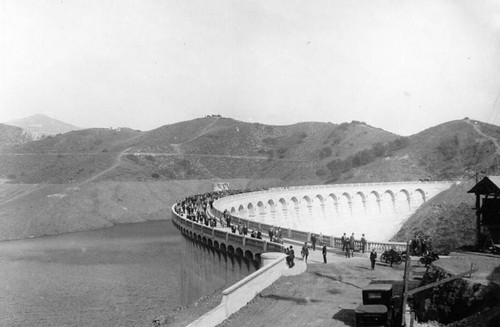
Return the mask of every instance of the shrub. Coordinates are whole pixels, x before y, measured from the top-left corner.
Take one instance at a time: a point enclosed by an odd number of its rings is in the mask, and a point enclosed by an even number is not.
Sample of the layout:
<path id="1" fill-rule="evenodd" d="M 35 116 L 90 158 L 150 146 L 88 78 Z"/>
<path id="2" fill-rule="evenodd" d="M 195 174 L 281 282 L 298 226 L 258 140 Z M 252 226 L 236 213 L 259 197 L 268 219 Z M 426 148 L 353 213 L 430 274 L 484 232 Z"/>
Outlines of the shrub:
<path id="1" fill-rule="evenodd" d="M 154 162 L 156 161 L 155 157 L 151 155 L 147 155 L 146 154 L 145 159 L 149 161 Z"/>
<path id="2" fill-rule="evenodd" d="M 319 155 L 320 160 L 324 159 L 331 156 L 332 154 L 332 149 L 329 147 L 325 147 L 320 150 Z"/>
<path id="3" fill-rule="evenodd" d="M 132 154 L 127 154 L 127 159 L 128 159 L 137 164 L 141 161 L 140 160 L 136 155 Z"/>

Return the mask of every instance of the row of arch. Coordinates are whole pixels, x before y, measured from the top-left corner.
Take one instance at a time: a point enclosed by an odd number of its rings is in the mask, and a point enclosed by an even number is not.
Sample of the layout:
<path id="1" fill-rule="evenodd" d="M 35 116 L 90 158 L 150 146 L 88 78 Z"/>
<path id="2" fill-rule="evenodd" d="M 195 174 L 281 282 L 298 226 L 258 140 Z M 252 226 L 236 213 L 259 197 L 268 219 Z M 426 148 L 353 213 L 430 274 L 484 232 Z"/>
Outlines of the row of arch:
<path id="1" fill-rule="evenodd" d="M 351 214 L 355 213 L 360 214 L 382 213 L 384 211 L 395 211 L 408 212 L 416 208 L 426 201 L 426 193 L 421 189 L 415 189 L 412 195 L 407 189 L 403 189 L 396 193 L 390 190 L 381 193 L 375 190 L 368 193 L 360 191 L 353 194 L 346 192 L 340 194 L 330 193 L 326 195 L 318 194 L 314 196 L 305 195 L 301 197 L 295 195 L 288 198 L 284 196 L 277 199 L 261 200 L 255 202 L 241 203 L 238 207 L 232 206 L 229 210 L 232 215 L 253 217 L 259 215 L 264 215 L 269 213 L 274 214 L 279 211 L 286 212 L 292 209 L 297 211 L 303 208 L 325 208 L 330 207 L 338 214 Z"/>
<path id="2" fill-rule="evenodd" d="M 177 227 L 181 232 L 185 236 L 201 245 L 205 246 L 212 250 L 228 256 L 232 261 L 234 257 L 239 258 L 244 258 L 253 261 L 258 265 L 260 262 L 260 253 L 253 253 L 252 251 L 238 247 L 234 247 L 233 245 L 218 241 L 217 239 L 212 240 L 212 238 L 208 237 L 203 234 L 196 233 L 191 230 L 180 225 L 177 225 Z"/>

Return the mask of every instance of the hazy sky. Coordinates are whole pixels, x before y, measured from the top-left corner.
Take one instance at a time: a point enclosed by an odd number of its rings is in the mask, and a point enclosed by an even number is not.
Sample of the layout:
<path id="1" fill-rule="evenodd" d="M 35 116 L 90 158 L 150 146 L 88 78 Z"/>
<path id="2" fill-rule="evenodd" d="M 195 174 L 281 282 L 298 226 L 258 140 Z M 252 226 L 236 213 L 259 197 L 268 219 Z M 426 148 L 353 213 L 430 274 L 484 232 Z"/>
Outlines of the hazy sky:
<path id="1" fill-rule="evenodd" d="M 326 121 L 337 123 L 359 120 L 401 135 L 409 135 L 443 122 L 467 117 L 500 125 L 500 1 L 452 0 L 448 1 L 360 0 L 260 1 L 80 0 L 49 1 L 35 0 L 0 0 L 0 122 L 40 113 L 82 127 L 127 127 L 148 130 L 164 125 L 214 114 L 246 121 L 277 125 L 285 125 L 303 121 Z"/>

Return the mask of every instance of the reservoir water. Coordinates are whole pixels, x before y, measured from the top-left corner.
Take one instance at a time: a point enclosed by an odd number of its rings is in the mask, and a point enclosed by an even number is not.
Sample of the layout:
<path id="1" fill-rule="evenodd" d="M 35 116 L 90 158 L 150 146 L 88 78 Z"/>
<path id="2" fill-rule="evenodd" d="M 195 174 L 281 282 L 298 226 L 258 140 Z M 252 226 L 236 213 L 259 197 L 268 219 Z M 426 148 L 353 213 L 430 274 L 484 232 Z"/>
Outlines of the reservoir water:
<path id="1" fill-rule="evenodd" d="M 143 223 L 118 225 L 110 228 L 24 240 L 0 242 L 0 326 L 151 326 L 151 322 L 154 317 L 163 314 L 180 305 L 180 234 L 169 220 Z"/>

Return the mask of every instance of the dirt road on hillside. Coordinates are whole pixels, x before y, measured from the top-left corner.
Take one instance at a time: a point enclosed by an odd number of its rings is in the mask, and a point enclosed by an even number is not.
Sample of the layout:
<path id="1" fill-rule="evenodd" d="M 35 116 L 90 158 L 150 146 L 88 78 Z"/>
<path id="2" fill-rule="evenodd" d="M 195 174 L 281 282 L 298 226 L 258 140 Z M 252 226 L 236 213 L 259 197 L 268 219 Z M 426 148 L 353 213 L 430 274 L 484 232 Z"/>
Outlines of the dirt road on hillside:
<path id="1" fill-rule="evenodd" d="M 496 155 L 499 156 L 500 156 L 500 145 L 497 140 L 497 139 L 484 133 L 480 130 L 478 125 L 475 122 L 468 120 L 465 121 L 470 124 L 475 130 L 475 131 L 483 137 L 490 140 L 494 143 L 496 150 Z"/>

